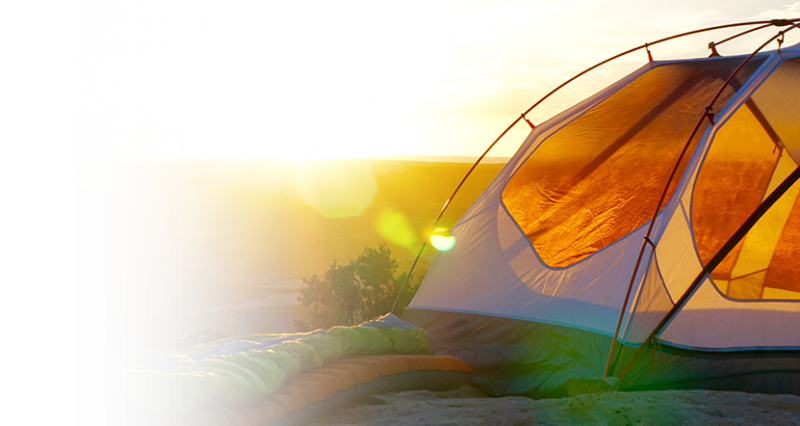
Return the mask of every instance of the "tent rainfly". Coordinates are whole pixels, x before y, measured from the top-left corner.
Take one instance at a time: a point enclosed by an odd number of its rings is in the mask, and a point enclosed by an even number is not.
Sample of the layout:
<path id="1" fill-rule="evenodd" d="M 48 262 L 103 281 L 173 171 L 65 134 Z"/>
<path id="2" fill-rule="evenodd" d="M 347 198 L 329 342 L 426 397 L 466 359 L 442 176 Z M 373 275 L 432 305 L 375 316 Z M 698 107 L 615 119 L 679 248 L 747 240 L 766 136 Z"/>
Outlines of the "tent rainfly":
<path id="1" fill-rule="evenodd" d="M 687 60 L 650 61 L 635 72 L 535 128 L 491 184 L 451 230 L 457 241 L 452 251 L 440 253 L 403 318 L 431 333 L 438 353 L 464 359 L 475 369 L 474 382 L 495 395 L 526 395 L 537 398 L 565 396 L 567 378 L 618 376 L 621 390 L 696 388 L 800 394 L 800 181 L 800 45 L 781 46 L 784 33 L 797 27 L 800 19 L 747 23 L 785 28 L 750 55 L 721 57 L 713 44 L 711 57 Z"/>

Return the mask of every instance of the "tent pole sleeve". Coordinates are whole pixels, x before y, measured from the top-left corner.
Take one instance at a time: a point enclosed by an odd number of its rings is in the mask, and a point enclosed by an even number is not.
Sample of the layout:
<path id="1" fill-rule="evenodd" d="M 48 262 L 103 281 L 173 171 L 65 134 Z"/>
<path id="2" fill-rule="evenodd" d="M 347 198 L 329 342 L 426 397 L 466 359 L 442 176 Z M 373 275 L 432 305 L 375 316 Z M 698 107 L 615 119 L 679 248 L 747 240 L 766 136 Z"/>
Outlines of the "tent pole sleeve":
<path id="1" fill-rule="evenodd" d="M 618 377 L 621 382 L 636 359 L 649 342 L 654 341 L 674 316 L 684 305 L 710 274 L 745 236 L 749 231 L 777 200 L 793 185 L 800 179 L 800 165 L 764 200 L 742 224 L 701 271 L 673 307 L 650 334 L 646 340 L 620 373 Z"/>

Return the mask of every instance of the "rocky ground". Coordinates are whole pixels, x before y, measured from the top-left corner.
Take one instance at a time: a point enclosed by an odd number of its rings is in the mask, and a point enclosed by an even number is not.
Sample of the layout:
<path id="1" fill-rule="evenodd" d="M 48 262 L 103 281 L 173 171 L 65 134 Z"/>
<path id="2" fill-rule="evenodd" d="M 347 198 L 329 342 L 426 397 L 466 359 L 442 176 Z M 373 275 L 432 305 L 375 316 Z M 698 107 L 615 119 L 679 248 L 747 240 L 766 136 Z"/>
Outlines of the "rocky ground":
<path id="1" fill-rule="evenodd" d="M 310 426 L 359 425 L 456 425 L 460 426 L 479 425 L 507 425 L 511 426 L 534 425 L 687 425 L 800 425 L 800 397 L 792 395 L 771 395 L 699 390 L 687 391 L 662 391 L 592 394 L 569 398 L 536 400 L 523 397 L 490 398 L 473 388 L 466 387 L 450 392 L 413 391 L 375 396 L 353 406 L 335 409 Z"/>
<path id="2" fill-rule="evenodd" d="M 800 426 L 800 397 L 792 395 L 771 395 L 699 390 L 689 391 L 661 391 L 591 394 L 568 398 L 535 400 L 523 397 L 491 398 L 476 388 L 469 386 L 448 392 L 414 391 L 373 396 L 347 407 L 334 409 L 307 426 L 370 425 L 402 426 L 431 425 L 507 425 L 511 426 L 538 425 L 788 425 Z M 217 331 L 229 336 L 263 333 L 294 332 L 292 320 L 302 315 L 295 290 L 287 288 L 259 292 L 256 296 L 183 315 L 178 320 L 172 322 L 174 330 L 169 330 L 155 354 L 171 349 L 175 337 L 205 329 Z"/>

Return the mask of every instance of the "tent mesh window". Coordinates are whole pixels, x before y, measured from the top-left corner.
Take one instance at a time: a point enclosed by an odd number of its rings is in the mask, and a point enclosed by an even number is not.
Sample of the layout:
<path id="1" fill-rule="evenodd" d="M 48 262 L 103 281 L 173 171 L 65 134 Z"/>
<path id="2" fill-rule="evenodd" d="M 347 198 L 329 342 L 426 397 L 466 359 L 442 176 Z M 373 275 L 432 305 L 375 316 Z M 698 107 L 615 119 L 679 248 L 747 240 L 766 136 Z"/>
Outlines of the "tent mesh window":
<path id="1" fill-rule="evenodd" d="M 743 58 L 721 58 L 657 65 L 594 106 L 543 141 L 510 180 L 503 192 L 503 200 L 510 213 L 528 237 L 542 260 L 551 267 L 565 267 L 581 260 L 622 238 L 650 220 L 674 166 L 693 129 L 716 93 L 741 62 Z M 741 85 L 750 77 L 763 60 L 757 59 L 749 62 L 737 75 L 734 82 L 726 88 L 717 105 L 724 105 Z M 704 122 L 690 146 L 690 154 L 708 123 Z M 681 176 L 691 155 L 685 155 L 676 176 Z M 669 200 L 678 183 L 677 178 L 670 183 L 667 195 Z"/>
<path id="2" fill-rule="evenodd" d="M 790 174 L 800 162 L 800 59 L 784 61 L 720 129 L 713 141 L 696 182 L 692 210 L 695 237 L 700 257 L 703 262 L 709 261 L 726 241 L 774 188 Z M 797 258 L 800 248 L 800 183 L 793 186 L 757 223 L 711 274 L 719 290 L 734 299 L 800 299 L 800 263 Z"/>

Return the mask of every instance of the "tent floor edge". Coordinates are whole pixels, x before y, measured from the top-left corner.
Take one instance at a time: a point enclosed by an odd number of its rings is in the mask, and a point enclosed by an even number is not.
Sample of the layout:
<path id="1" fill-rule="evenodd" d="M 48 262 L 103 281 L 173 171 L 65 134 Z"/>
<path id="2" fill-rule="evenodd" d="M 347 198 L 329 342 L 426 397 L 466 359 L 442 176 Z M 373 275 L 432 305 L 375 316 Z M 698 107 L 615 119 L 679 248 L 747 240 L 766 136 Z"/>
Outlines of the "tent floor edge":
<path id="1" fill-rule="evenodd" d="M 472 383 L 491 396 L 524 395 L 535 399 L 568 397 L 568 380 L 578 378 L 598 378 L 602 376 L 611 336 L 564 326 L 484 315 L 415 308 L 411 306 L 403 319 L 423 328 L 431 335 L 438 354 L 452 356 L 463 360 L 474 368 Z M 727 390 L 774 394 L 800 394 L 800 352 L 791 350 L 723 352 L 697 351 L 672 347 L 662 341 L 657 352 L 649 347 L 642 351 L 618 389 L 624 391 L 687 389 Z M 638 349 L 621 343 L 618 365 L 625 365 Z"/>

